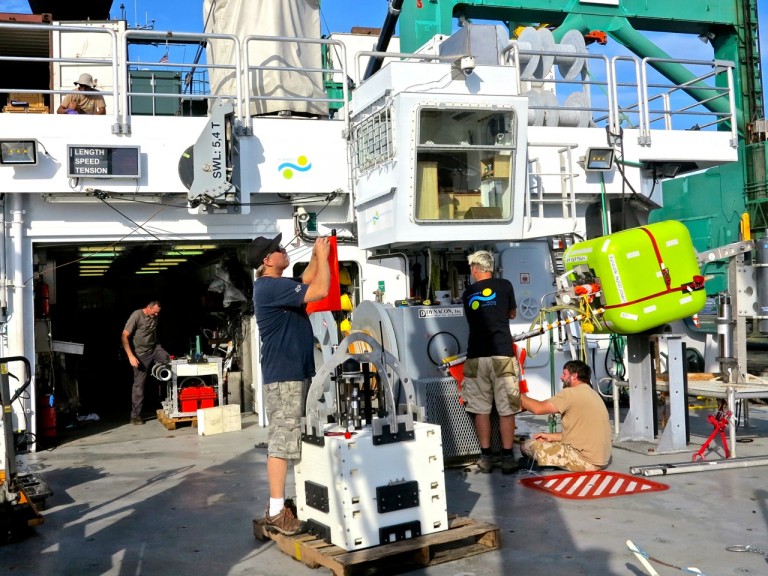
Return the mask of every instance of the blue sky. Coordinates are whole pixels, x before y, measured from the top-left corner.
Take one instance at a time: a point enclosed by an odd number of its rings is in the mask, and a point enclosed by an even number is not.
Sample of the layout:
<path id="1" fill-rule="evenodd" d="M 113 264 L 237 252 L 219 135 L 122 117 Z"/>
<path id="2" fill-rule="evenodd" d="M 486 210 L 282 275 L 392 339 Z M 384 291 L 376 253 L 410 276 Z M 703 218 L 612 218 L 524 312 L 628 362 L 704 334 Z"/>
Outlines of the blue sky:
<path id="1" fill-rule="evenodd" d="M 121 14 L 120 5 L 125 5 L 126 19 L 132 27 L 137 24 L 143 26 L 153 19 L 156 29 L 198 32 L 202 30 L 203 22 L 203 0 L 114 0 L 111 12 L 112 18 L 119 18 Z M 348 32 L 352 26 L 380 27 L 386 18 L 388 0 L 321 0 L 323 14 L 331 32 Z M 31 13 L 27 0 L 0 0 L 0 12 Z M 328 31 L 323 27 L 323 34 Z"/>

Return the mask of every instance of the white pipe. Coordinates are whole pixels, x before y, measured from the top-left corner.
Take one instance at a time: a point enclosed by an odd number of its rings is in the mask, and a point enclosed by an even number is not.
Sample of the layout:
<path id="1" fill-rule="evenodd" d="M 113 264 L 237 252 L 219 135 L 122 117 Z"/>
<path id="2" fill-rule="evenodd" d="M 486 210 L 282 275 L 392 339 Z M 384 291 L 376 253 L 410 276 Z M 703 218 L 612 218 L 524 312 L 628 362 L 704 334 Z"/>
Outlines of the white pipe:
<path id="1" fill-rule="evenodd" d="M 736 404 L 738 401 L 735 396 L 735 388 L 730 385 L 727 389 L 727 402 L 730 413 L 728 425 L 729 425 L 730 449 L 730 458 L 733 459 L 737 457 L 736 450 L 737 452 L 736 431 Z"/>
<path id="2" fill-rule="evenodd" d="M 7 290 L 8 286 L 7 277 L 7 257 L 6 253 L 7 245 L 6 240 L 8 233 L 6 226 L 6 206 L 5 195 L 0 200 L 0 322 L 7 323 L 7 317 L 8 297 Z M 7 337 L 0 336 L 0 356 L 7 356 Z"/>
<path id="3" fill-rule="evenodd" d="M 674 464 L 664 464 L 644 466 L 630 467 L 630 473 L 636 475 L 651 476 L 655 476 L 704 471 L 719 470 L 734 468 L 742 468 L 755 466 L 768 465 L 768 457 L 764 456 L 757 456 L 738 459 L 734 458 L 719 460 L 696 462 L 687 462 Z"/>
<path id="4" fill-rule="evenodd" d="M 635 556 L 640 562 L 647 571 L 650 576 L 660 576 L 659 574 L 653 567 L 644 555 L 642 551 L 630 540 L 626 540 L 626 544 L 628 548 Z"/>
<path id="5" fill-rule="evenodd" d="M 36 385 L 34 380 L 35 368 L 34 360 L 27 351 L 34 350 L 34 319 L 30 323 L 31 329 L 26 329 L 28 311 L 33 307 L 32 290 L 26 288 L 31 288 L 32 284 L 31 258 L 25 258 L 25 252 L 26 240 L 24 232 L 24 195 L 19 193 L 9 194 L 11 202 L 10 208 L 12 217 L 10 241 L 11 250 L 12 288 L 9 299 L 8 336 L 6 353 L 10 356 L 24 356 L 30 360 L 32 384 L 29 389 L 29 399 L 23 409 L 28 413 L 30 432 L 37 435 Z M 29 263 L 29 270 L 25 277 L 25 263 Z M 29 282 L 29 286 L 25 286 L 25 279 Z M 38 448 L 36 442 L 32 449 Z"/>

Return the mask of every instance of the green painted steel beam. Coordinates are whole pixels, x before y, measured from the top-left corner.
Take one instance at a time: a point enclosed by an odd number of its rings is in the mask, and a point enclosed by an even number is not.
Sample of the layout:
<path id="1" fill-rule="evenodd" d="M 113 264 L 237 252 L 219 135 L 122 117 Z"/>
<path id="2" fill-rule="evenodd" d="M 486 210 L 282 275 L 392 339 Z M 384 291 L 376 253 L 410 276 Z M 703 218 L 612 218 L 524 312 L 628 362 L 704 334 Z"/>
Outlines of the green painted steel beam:
<path id="1" fill-rule="evenodd" d="M 454 18 L 462 17 L 475 20 L 490 20 L 510 23 L 511 27 L 529 23 L 546 23 L 559 26 L 568 15 L 581 15 L 588 19 L 593 16 L 604 18 L 617 17 L 627 19 L 634 29 L 644 31 L 702 34 L 714 27 L 736 27 L 741 25 L 741 0 L 686 0 L 682 2 L 674 2 L 667 0 L 618 0 L 617 6 L 596 4 L 578 0 L 476 0 L 468 2 L 464 0 L 422 0 L 407 2 L 403 5 L 399 25 L 402 50 L 409 52 L 416 50 L 436 34 L 452 34 Z"/>

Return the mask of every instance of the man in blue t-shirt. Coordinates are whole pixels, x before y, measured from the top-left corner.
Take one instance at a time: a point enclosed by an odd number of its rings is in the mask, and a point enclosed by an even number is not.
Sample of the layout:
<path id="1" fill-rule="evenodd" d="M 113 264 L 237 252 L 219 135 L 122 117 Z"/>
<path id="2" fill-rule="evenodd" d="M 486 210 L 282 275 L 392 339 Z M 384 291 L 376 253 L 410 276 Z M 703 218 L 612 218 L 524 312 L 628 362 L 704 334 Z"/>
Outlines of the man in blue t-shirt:
<path id="1" fill-rule="evenodd" d="M 302 524 L 296 516 L 295 509 L 285 502 L 285 485 L 289 460 L 301 458 L 301 422 L 309 379 L 315 374 L 314 355 L 314 335 L 305 307 L 306 303 L 316 301 L 326 297 L 329 291 L 330 275 L 328 260 L 330 245 L 328 238 L 316 239 L 309 264 L 300 278 L 285 278 L 281 275 L 291 265 L 286 250 L 280 244 L 283 234 L 278 234 L 273 240 L 258 236 L 247 248 L 247 263 L 256 270 L 253 294 L 255 312 L 261 343 L 261 363 L 266 409 L 269 425 L 267 468 L 270 490 L 270 502 L 265 514 L 265 525 L 288 535 L 301 531 Z"/>
<path id="2" fill-rule="evenodd" d="M 463 294 L 464 311 L 469 325 L 467 357 L 464 366 L 464 376 L 462 392 L 465 408 L 473 417 L 474 425 L 481 451 L 481 456 L 477 464 L 481 472 L 490 474 L 495 464 L 491 449 L 491 414 L 494 403 L 499 416 L 499 425 L 502 443 L 501 465 L 502 473 L 513 473 L 518 467 L 513 452 L 515 425 L 514 414 L 520 411 L 519 377 L 520 371 L 519 364 L 514 356 L 509 321 L 516 317 L 516 302 L 512 285 L 507 279 L 493 278 L 494 258 L 490 252 L 481 250 L 469 255 L 470 274 L 474 281 Z"/>

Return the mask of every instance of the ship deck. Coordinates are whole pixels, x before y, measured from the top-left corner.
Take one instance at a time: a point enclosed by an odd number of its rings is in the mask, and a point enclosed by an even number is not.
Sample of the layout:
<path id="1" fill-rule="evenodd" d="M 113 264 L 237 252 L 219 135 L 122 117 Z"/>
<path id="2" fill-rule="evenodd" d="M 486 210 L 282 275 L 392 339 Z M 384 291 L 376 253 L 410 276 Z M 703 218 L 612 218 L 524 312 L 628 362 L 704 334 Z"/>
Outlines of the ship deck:
<path id="1" fill-rule="evenodd" d="M 328 574 L 327 568 L 312 569 L 284 554 L 272 541 L 258 542 L 253 537 L 252 520 L 263 514 L 268 497 L 266 473 L 266 432 L 251 414 L 243 418 L 243 430 L 201 437 L 191 425 L 169 430 L 154 419 L 141 427 L 107 419 L 61 434 L 55 447 L 25 456 L 30 469 L 46 481 L 54 493 L 45 503 L 44 522 L 23 540 L 0 547 L 0 566 L 17 576 L 70 575 L 299 574 Z M 502 548 L 411 573 L 435 575 L 499 574 L 503 573 L 592 575 L 647 574 L 641 563 L 627 550 L 626 541 L 631 540 L 653 557 L 677 566 L 695 566 L 704 574 L 766 573 L 768 561 L 762 554 L 726 552 L 726 545 L 741 544 L 768 551 L 768 466 L 760 465 L 660 476 L 652 479 L 670 486 L 665 491 L 587 500 L 563 499 L 525 487 L 518 481 L 531 475 L 527 470 L 513 475 L 479 474 L 474 466 L 446 469 L 448 512 L 499 526 Z M 688 452 L 648 456 L 642 451 L 615 447 L 609 470 L 628 474 L 630 467 L 688 462 L 713 430 L 706 418 L 711 409 L 690 410 L 691 436 Z M 738 453 L 741 458 L 768 455 L 768 406 L 760 402 L 750 403 L 750 427 L 738 429 Z M 545 428 L 544 417 L 518 416 L 518 432 L 522 435 Z M 724 458 L 717 440 L 706 455 L 707 462 Z M 661 575 L 677 573 L 673 568 L 652 564 Z M 558 473 L 548 468 L 536 474 Z"/>

